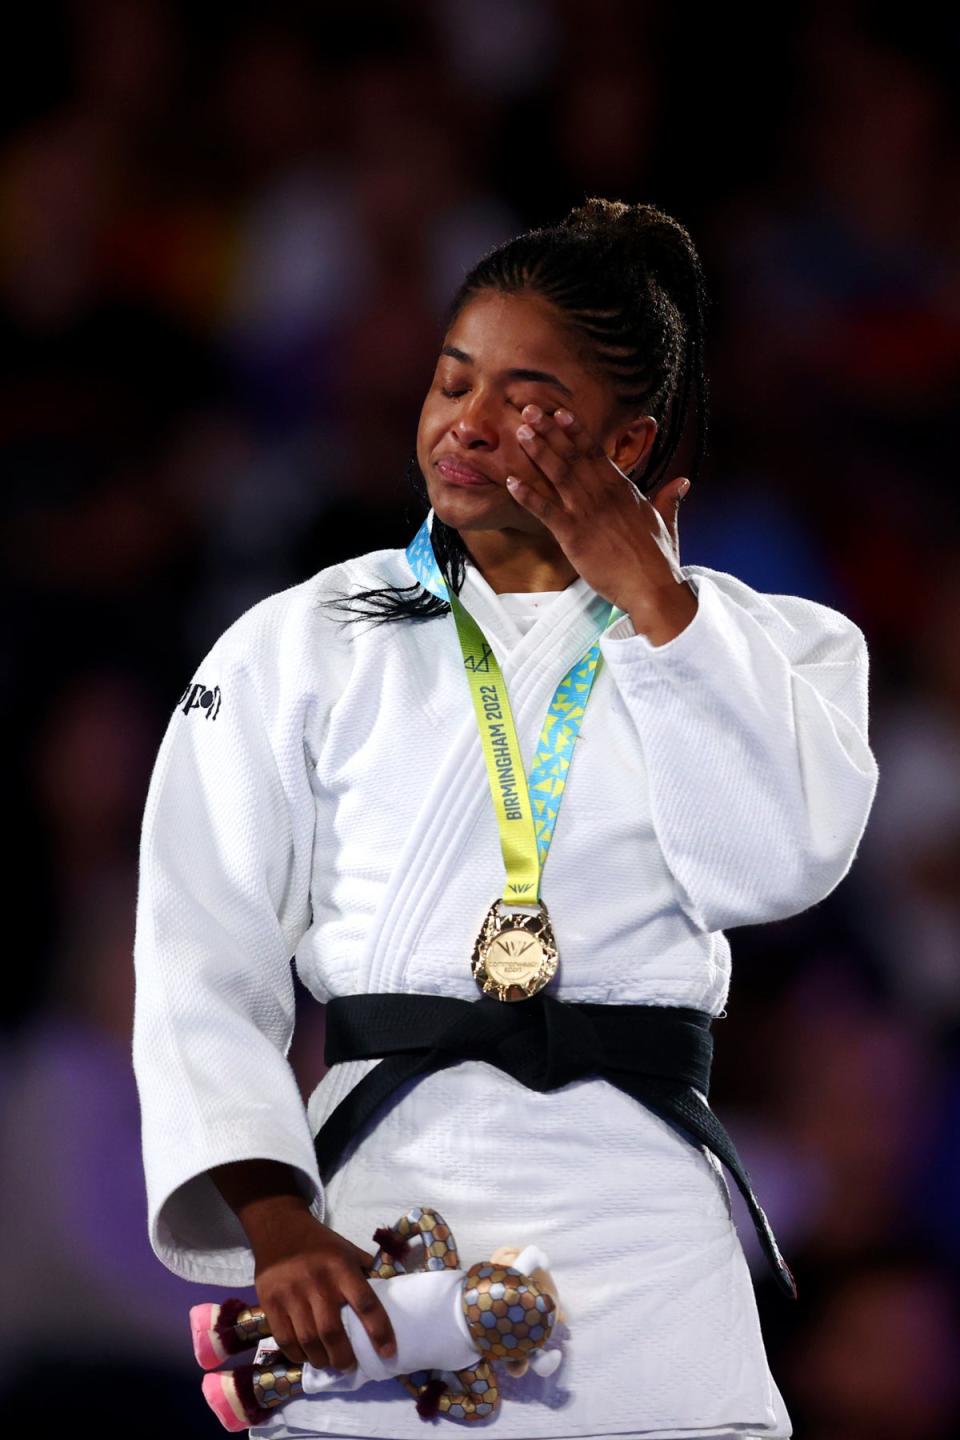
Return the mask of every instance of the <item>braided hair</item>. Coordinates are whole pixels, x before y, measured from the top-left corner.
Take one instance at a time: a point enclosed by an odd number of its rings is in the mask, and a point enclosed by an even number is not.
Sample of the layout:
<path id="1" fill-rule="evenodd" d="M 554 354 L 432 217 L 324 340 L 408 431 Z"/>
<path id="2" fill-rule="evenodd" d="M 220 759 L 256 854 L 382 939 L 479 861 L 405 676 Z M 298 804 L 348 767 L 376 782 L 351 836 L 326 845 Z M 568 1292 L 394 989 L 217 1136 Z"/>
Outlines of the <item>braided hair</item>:
<path id="1" fill-rule="evenodd" d="M 445 327 L 448 331 L 465 306 L 481 292 L 534 293 L 553 304 L 571 333 L 586 364 L 612 386 L 618 413 L 625 420 L 643 410 L 660 420 L 650 452 L 638 465 L 643 477 L 629 476 L 649 496 L 670 468 L 685 432 L 693 399 L 696 403 L 695 447 L 689 473 L 696 480 L 705 455 L 709 415 L 709 387 L 704 365 L 705 318 L 708 302 L 702 265 L 691 237 L 680 222 L 655 206 L 593 197 L 573 208 L 563 221 L 524 232 L 492 249 L 468 272 L 448 307 Z M 450 605 L 418 584 L 370 590 L 326 602 L 377 624 L 402 619 L 426 619 L 449 613 Z M 466 549 L 459 533 L 434 514 L 431 537 L 438 565 L 451 591 L 459 595 L 465 576 Z M 423 477 L 414 458 L 408 465 L 408 478 L 421 499 L 429 501 Z M 370 608 L 356 610 L 359 601 Z"/>

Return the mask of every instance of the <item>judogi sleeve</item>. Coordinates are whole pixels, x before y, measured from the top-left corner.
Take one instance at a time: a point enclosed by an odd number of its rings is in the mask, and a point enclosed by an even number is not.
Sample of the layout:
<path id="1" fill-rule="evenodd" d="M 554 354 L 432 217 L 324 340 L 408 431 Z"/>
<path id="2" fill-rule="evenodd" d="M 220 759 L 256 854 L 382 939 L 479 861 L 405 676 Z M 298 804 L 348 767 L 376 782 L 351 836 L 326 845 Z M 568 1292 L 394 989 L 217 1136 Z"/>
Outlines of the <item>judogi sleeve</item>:
<path id="1" fill-rule="evenodd" d="M 275 606 L 266 600 L 233 623 L 203 659 L 171 716 L 153 766 L 142 823 L 134 952 L 136 987 L 132 1059 L 139 1093 L 150 1243 L 167 1268 L 188 1279 L 227 1285 L 253 1284 L 253 1257 L 241 1226 L 206 1172 L 212 1166 L 237 1159 L 268 1158 L 293 1166 L 316 1219 L 323 1219 L 323 1193 L 302 1096 L 287 1057 L 294 1027 L 296 999 L 290 960 L 310 921 L 309 889 L 314 813 L 303 744 L 295 710 L 283 711 L 294 668 Z"/>
<path id="2" fill-rule="evenodd" d="M 865 828 L 877 786 L 878 767 L 868 741 L 868 653 L 864 633 L 841 612 L 801 597 L 760 593 L 727 573 L 685 565 L 682 571 L 698 594 L 698 612 L 679 635 L 658 647 L 636 631 L 628 615 L 622 617 L 601 637 L 601 653 L 638 733 L 647 769 L 654 826 L 684 911 L 705 932 L 789 917 L 823 900 L 849 871 Z"/>

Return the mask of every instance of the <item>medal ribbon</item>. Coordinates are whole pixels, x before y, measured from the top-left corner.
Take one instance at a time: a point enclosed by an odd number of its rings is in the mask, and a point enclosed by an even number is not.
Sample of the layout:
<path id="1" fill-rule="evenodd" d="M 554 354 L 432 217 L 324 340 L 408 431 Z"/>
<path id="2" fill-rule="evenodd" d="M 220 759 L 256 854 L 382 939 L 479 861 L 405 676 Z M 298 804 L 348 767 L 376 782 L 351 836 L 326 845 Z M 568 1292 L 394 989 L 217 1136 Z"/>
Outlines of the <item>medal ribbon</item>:
<path id="1" fill-rule="evenodd" d="M 550 846 L 574 746 L 602 657 L 598 639 L 564 676 L 554 694 L 540 734 L 528 782 L 501 667 L 481 630 L 447 585 L 433 551 L 428 517 L 404 553 L 421 586 L 450 604 L 456 625 L 482 742 L 507 878 L 502 903 L 516 905 L 539 903 L 541 874 Z M 611 605 L 602 628 L 606 629 L 625 613 Z"/>

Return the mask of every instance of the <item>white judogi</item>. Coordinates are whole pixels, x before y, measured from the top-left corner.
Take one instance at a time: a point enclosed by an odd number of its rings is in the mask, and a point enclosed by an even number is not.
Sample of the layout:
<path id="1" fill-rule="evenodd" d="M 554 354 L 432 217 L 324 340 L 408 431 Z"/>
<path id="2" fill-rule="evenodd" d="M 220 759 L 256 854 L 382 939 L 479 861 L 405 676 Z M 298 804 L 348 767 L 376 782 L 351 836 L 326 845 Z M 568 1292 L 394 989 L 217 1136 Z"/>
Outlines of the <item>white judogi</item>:
<path id="1" fill-rule="evenodd" d="M 150 1242 L 162 1263 L 187 1279 L 229 1286 L 253 1283 L 253 1259 L 242 1230 L 205 1171 L 226 1160 L 268 1157 L 295 1167 L 317 1218 L 371 1251 L 373 1231 L 418 1203 L 437 1207 L 451 1226 L 465 1267 L 505 1244 L 543 1244 L 567 1315 L 549 1343 L 564 1347 L 556 1374 L 503 1380 L 504 1405 L 491 1424 L 508 1440 L 619 1434 L 622 1440 L 696 1434 L 789 1436 L 790 1423 L 766 1362 L 752 1287 L 718 1162 L 624 1093 L 596 1076 L 538 1094 L 486 1062 L 463 1062 L 402 1087 L 350 1149 L 323 1194 L 311 1139 L 328 1113 L 376 1059 L 333 1067 L 304 1106 L 286 1056 L 295 1018 L 290 959 L 316 999 L 385 989 L 478 998 L 469 958 L 484 915 L 504 886 L 504 867 L 477 727 L 453 620 L 343 625 L 321 598 L 413 579 L 402 549 L 356 557 L 258 603 L 228 628 L 200 663 L 160 745 L 144 813 L 135 952 L 137 987 L 133 1058 L 141 1099 Z M 868 654 L 862 631 L 838 611 L 799 597 L 761 594 L 726 572 L 684 565 L 700 609 L 681 635 L 656 648 L 623 617 L 601 638 L 602 661 L 578 741 L 541 885 L 561 953 L 551 990 L 564 1000 L 694 1006 L 719 1016 L 729 991 L 730 951 L 724 929 L 798 914 L 831 892 L 851 867 L 874 797 L 878 769 L 868 743 Z M 502 664 L 527 769 L 556 684 L 597 637 L 608 606 L 581 578 L 549 599 L 525 634 L 472 564 L 461 596 Z M 293 1400 L 251 1434 L 421 1437 L 423 1422 L 399 1384 Z"/>

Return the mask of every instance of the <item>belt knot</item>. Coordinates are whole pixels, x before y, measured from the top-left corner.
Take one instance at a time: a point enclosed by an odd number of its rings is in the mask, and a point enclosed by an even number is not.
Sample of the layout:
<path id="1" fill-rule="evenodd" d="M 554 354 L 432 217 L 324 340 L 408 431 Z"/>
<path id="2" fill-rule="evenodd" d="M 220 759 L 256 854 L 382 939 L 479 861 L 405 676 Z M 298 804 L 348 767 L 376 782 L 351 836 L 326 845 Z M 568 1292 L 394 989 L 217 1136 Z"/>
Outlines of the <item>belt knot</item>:
<path id="1" fill-rule="evenodd" d="M 483 995 L 438 1035 L 433 1046 L 440 1054 L 488 1061 L 511 1074 L 529 1088 L 545 1093 L 597 1071 L 604 1059 L 596 1027 L 582 1010 L 543 991 L 522 1001 L 505 1002 Z"/>

